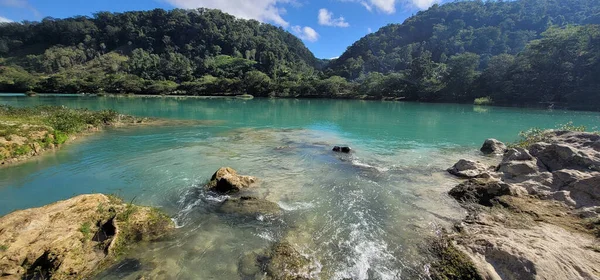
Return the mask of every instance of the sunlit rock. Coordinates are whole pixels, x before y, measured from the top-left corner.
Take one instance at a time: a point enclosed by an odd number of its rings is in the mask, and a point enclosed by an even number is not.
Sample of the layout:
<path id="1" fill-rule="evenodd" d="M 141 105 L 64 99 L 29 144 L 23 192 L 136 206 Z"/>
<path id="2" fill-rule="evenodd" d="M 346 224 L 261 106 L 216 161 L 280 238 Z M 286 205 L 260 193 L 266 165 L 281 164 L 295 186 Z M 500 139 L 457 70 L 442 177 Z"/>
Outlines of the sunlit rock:
<path id="1" fill-rule="evenodd" d="M 234 169 L 227 167 L 223 167 L 218 170 L 211 178 L 210 182 L 206 186 L 206 188 L 212 191 L 225 194 L 238 192 L 242 189 L 248 188 L 258 180 L 255 177 L 238 175 Z"/>
<path id="2" fill-rule="evenodd" d="M 155 209 L 127 204 L 118 199 L 100 194 L 78 196 L 71 199 L 54 203 L 43 207 L 17 211 L 0 218 L 0 271 L 3 279 L 82 279 L 94 272 L 98 267 L 109 264 L 133 243 L 160 239 L 170 233 L 174 226 L 170 218 Z"/>
<path id="3" fill-rule="evenodd" d="M 487 139 L 480 150 L 483 153 L 487 155 L 494 154 L 503 154 L 506 150 L 507 148 L 505 144 L 495 139 Z"/>

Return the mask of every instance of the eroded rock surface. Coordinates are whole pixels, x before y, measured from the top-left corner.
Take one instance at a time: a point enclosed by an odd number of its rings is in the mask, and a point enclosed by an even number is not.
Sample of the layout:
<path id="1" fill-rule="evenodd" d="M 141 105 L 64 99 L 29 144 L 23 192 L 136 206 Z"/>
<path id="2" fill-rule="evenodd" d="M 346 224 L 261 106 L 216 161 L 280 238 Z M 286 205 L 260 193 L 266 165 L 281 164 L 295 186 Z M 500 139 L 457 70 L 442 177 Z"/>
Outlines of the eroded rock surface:
<path id="1" fill-rule="evenodd" d="M 489 177 L 489 168 L 483 164 L 475 161 L 462 159 L 458 162 L 452 167 L 447 170 L 449 173 L 458 177 L 468 179 L 482 177 Z"/>
<path id="2" fill-rule="evenodd" d="M 240 190 L 248 188 L 258 180 L 255 177 L 238 175 L 234 169 L 227 167 L 223 167 L 214 173 L 210 181 L 206 186 L 209 190 L 216 192 L 225 194 L 239 192 Z"/>
<path id="3" fill-rule="evenodd" d="M 600 242 L 597 234 L 589 225 L 597 225 L 600 217 L 600 146 L 600 136 L 590 133 L 554 131 L 547 133 L 544 141 L 531 145 L 528 149 L 514 148 L 507 150 L 495 171 L 490 174 L 492 179 L 482 179 L 477 174 L 486 168 L 478 164 L 459 162 L 457 166 L 469 171 L 469 176 L 455 172 L 458 177 L 471 178 L 451 190 L 449 194 L 462 203 L 469 212 L 468 217 L 455 228 L 460 232 L 453 236 L 458 248 L 470 257 L 483 279 L 600 279 Z"/>
<path id="4" fill-rule="evenodd" d="M 43 207 L 17 211 L 0 218 L 0 245 L 4 248 L 0 252 L 0 274 L 2 279 L 81 279 L 91 274 L 100 266 L 110 264 L 115 256 L 123 252 L 130 244 L 141 241 L 150 241 L 159 239 L 170 233 L 174 226 L 169 217 L 152 208 L 124 204 L 118 199 L 99 194 L 78 196 L 71 199 L 54 203 Z"/>

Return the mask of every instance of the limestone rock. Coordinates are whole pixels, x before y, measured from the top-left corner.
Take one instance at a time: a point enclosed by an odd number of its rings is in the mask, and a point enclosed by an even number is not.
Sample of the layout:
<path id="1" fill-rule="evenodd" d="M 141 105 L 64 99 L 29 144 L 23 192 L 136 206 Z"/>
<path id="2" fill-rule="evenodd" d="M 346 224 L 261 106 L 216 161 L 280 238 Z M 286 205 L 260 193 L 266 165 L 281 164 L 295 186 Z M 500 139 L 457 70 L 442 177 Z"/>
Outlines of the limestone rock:
<path id="1" fill-rule="evenodd" d="M 522 176 L 531 175 L 540 172 L 540 170 L 537 165 L 534 161 L 510 161 L 501 163 L 498 169 L 498 172 L 503 173 L 505 177 L 510 179 L 515 178 Z"/>
<path id="2" fill-rule="evenodd" d="M 503 154 L 506 150 L 507 148 L 505 144 L 495 139 L 487 139 L 480 150 L 482 153 L 487 155 L 494 154 Z"/>
<path id="3" fill-rule="evenodd" d="M 507 150 L 503 157 L 503 161 L 505 162 L 514 161 L 526 161 L 533 160 L 533 158 L 531 154 L 526 150 L 522 148 L 518 147 Z"/>
<path id="4" fill-rule="evenodd" d="M 308 258 L 302 255 L 292 244 L 285 242 L 281 242 L 274 245 L 270 253 L 266 267 L 266 273 L 273 279 L 290 279 L 299 280 L 310 279 L 309 275 L 311 270 L 310 266 L 311 262 Z"/>
<path id="5" fill-rule="evenodd" d="M 144 240 L 155 240 L 168 234 L 174 227 L 172 221 L 166 216 L 151 208 L 127 205 L 121 201 L 101 194 L 77 196 L 71 199 L 54 203 L 43 207 L 17 211 L 0 218 L 0 245 L 5 246 L 0 252 L 0 273 L 3 279 L 81 279 L 93 272 L 100 265 L 109 263 L 113 260 L 112 255 L 125 249 L 126 245 Z"/>
<path id="6" fill-rule="evenodd" d="M 219 210 L 224 213 L 245 215 L 249 216 L 264 215 L 277 215 L 281 213 L 281 210 L 278 204 L 267 200 L 250 197 L 243 197 L 239 198 L 228 199 L 220 206 Z"/>
<path id="7" fill-rule="evenodd" d="M 234 169 L 227 167 L 223 167 L 218 170 L 212 177 L 210 181 L 206 186 L 206 188 L 212 191 L 225 194 L 238 192 L 242 189 L 248 188 L 258 180 L 255 177 L 238 175 Z"/>
<path id="8" fill-rule="evenodd" d="M 460 184 L 454 188 L 449 193 L 450 195 L 460 202 L 467 203 L 472 202 L 487 206 L 492 206 L 493 199 L 500 196 L 513 194 L 513 192 L 508 184 L 496 181 L 488 182 L 483 182 L 476 180 L 470 180 Z"/>
<path id="9" fill-rule="evenodd" d="M 470 160 L 463 159 L 458 162 L 452 167 L 446 170 L 451 174 L 461 178 L 469 179 L 474 178 L 485 176 L 488 170 L 486 166 L 481 163 Z"/>
<path id="10" fill-rule="evenodd" d="M 551 172 L 563 169 L 568 169 L 600 171 L 600 152 L 597 148 L 597 141 L 600 141 L 600 135 L 580 132 L 570 132 L 558 131 L 552 133 L 548 141 L 541 143 L 537 143 L 531 146 L 530 153 L 541 161 Z"/>

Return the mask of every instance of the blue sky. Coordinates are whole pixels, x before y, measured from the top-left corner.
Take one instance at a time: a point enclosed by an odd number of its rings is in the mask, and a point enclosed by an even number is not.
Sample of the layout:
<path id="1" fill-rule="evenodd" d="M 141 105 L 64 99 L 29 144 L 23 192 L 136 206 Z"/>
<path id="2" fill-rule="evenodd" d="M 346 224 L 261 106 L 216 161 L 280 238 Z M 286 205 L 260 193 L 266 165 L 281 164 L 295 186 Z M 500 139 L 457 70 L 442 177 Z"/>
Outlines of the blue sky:
<path id="1" fill-rule="evenodd" d="M 119 12 L 137 10 L 147 10 L 157 8 L 169 9 L 178 8 L 195 8 L 199 7 L 216 8 L 242 18 L 250 18 L 281 26 L 301 38 L 316 56 L 320 58 L 332 58 L 341 55 L 347 47 L 360 38 L 390 23 L 400 23 L 417 12 L 443 0 L 102 0 L 98 1 L 88 0 L 0 0 L 0 21 L 14 21 L 19 22 L 23 20 L 38 21 L 46 17 L 63 18 L 78 15 L 90 15 L 99 11 Z"/>

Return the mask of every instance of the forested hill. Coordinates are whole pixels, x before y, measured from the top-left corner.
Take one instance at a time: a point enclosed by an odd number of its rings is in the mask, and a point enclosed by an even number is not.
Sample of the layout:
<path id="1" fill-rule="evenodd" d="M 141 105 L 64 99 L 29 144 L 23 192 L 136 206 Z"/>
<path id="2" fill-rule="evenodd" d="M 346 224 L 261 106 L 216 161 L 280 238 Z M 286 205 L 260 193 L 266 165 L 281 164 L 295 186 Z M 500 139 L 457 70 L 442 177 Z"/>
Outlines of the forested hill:
<path id="1" fill-rule="evenodd" d="M 392 24 L 364 37 L 349 47 L 347 51 L 329 66 L 333 72 L 347 78 L 354 79 L 365 73 L 372 72 L 386 73 L 408 69 L 413 59 L 423 55 L 430 56 L 431 61 L 444 63 L 453 55 L 469 52 L 479 55 L 482 63 L 481 67 L 485 67 L 492 56 L 503 54 L 515 55 L 522 51 L 530 41 L 540 38 L 542 33 L 552 26 L 565 26 L 569 24 L 600 24 L 600 0 L 529 0 L 501 1 L 463 1 L 434 6 L 411 17 L 402 24 Z"/>
<path id="2" fill-rule="evenodd" d="M 600 110 L 600 0 L 546 0 L 484 1 L 476 0 L 437 5 L 408 19 L 402 24 L 393 24 L 363 38 L 350 47 L 340 58 L 329 63 L 317 59 L 298 38 L 281 28 L 251 20 L 241 20 L 217 10 L 207 9 L 113 13 L 101 12 L 91 17 L 77 17 L 65 19 L 45 19 L 40 22 L 0 23 L 0 92 L 117 93 L 203 95 L 234 95 L 247 93 L 257 96 L 394 99 L 413 101 L 474 103 L 485 104 L 535 106 L 554 106 L 567 108 Z"/>
<path id="3" fill-rule="evenodd" d="M 159 88 L 172 88 L 173 83 L 192 83 L 191 88 L 219 78 L 220 86 L 229 88 L 235 78 L 242 79 L 250 72 L 258 78 L 273 77 L 303 73 L 312 73 L 319 62 L 299 39 L 282 28 L 252 20 L 238 19 L 221 11 L 208 9 L 186 10 L 177 9 L 169 11 L 157 9 L 149 11 L 118 13 L 100 12 L 91 17 L 76 17 L 64 19 L 46 18 L 40 22 L 8 23 L 0 24 L 0 65 L 13 65 L 12 69 L 3 68 L 4 75 L 17 75 L 18 71 L 34 74 L 36 81 L 20 81 L 26 85 L 15 85 L 13 90 L 22 92 L 23 88 L 66 92 L 130 91 L 145 87 L 148 80 L 163 81 L 155 84 Z M 214 87 L 214 91 L 222 90 Z M 53 79 L 46 79 L 50 75 Z"/>
<path id="4" fill-rule="evenodd" d="M 370 95 L 380 93 L 384 96 L 397 97 L 406 100 L 441 102 L 460 102 L 471 103 L 476 99 L 482 104 L 545 106 L 600 110 L 600 24 L 600 0 L 517 0 L 513 1 L 466 1 L 437 5 L 408 19 L 402 24 L 393 24 L 363 38 L 350 47 L 338 60 L 332 62 L 325 72 L 329 75 L 339 75 L 359 85 L 359 93 Z"/>

